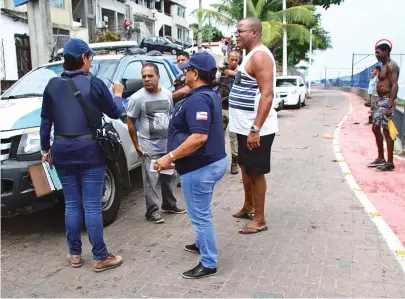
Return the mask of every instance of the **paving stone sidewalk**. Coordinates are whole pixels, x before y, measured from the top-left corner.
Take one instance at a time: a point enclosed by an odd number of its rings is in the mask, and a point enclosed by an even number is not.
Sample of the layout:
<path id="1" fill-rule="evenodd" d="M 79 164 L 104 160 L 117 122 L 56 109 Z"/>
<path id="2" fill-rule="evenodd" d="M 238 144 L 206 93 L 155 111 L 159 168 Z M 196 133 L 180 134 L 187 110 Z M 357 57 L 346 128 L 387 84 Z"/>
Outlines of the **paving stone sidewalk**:
<path id="1" fill-rule="evenodd" d="M 56 208 L 27 216 L 2 220 L 1 281 L 1 297 L 245 297 L 275 298 L 280 297 L 405 297 L 405 276 L 393 255 L 359 202 L 350 190 L 338 165 L 330 161 L 334 158 L 332 140 L 322 138 L 323 134 L 332 135 L 336 125 L 348 111 L 348 101 L 339 92 L 317 92 L 308 102 L 308 106 L 299 110 L 286 110 L 279 113 L 280 133 L 276 136 L 272 158 L 272 171 L 268 178 L 266 213 L 269 230 L 257 235 L 240 235 L 237 230 L 247 222 L 230 216 L 241 207 L 243 192 L 240 175 L 226 175 L 216 187 L 213 203 L 213 214 L 219 252 L 219 275 L 199 280 L 186 280 L 181 277 L 182 272 L 195 266 L 199 260 L 198 255 L 184 251 L 182 246 L 194 242 L 194 234 L 186 215 L 167 215 L 163 225 L 151 224 L 144 219 L 144 205 L 140 171 L 132 173 L 134 189 L 124 198 L 118 220 L 104 230 L 109 251 L 124 256 L 124 264 L 119 268 L 101 273 L 92 273 L 90 248 L 87 238 L 83 236 L 85 264 L 81 269 L 70 268 L 65 260 L 65 248 L 63 209 Z"/>

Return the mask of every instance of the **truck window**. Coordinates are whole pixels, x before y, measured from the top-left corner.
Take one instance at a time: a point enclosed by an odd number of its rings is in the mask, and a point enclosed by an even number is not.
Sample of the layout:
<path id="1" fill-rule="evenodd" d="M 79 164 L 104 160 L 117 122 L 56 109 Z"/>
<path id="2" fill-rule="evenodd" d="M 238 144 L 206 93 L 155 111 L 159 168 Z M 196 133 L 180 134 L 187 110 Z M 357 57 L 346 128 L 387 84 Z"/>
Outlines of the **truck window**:
<path id="1" fill-rule="evenodd" d="M 122 79 L 142 79 L 141 70 L 142 72 L 142 64 L 140 61 L 137 61 L 130 63 L 126 68 L 122 77 Z"/>
<path id="2" fill-rule="evenodd" d="M 13 98 L 31 97 L 42 96 L 45 88 L 50 79 L 60 76 L 63 72 L 63 67 L 62 63 L 41 67 L 31 72 L 21 79 L 3 94 L 2 99 Z M 99 78 L 108 86 L 112 85 L 107 79 L 112 79 L 117 67 L 119 63 L 119 59 L 111 59 L 107 60 L 94 60 L 92 63 L 92 67 L 90 70 L 91 75 Z"/>
<path id="3" fill-rule="evenodd" d="M 158 67 L 159 68 L 160 78 L 159 84 L 160 86 L 168 89 L 172 86 L 172 82 L 166 68 L 164 64 L 154 62 Z"/>

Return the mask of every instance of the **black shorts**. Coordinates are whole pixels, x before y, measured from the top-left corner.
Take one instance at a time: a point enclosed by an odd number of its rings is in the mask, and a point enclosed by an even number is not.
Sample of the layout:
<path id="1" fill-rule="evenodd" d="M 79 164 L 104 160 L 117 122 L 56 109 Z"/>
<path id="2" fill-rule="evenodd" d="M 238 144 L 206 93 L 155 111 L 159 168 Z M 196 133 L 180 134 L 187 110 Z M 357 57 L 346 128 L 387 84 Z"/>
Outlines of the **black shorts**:
<path id="1" fill-rule="evenodd" d="M 271 154 L 271 148 L 275 137 L 275 133 L 263 136 L 260 137 L 260 146 L 251 150 L 248 149 L 247 144 L 247 136 L 238 134 L 237 136 L 238 142 L 238 161 L 240 165 L 244 167 L 246 174 L 253 174 L 257 175 L 270 173 L 271 166 L 270 168 Z"/>

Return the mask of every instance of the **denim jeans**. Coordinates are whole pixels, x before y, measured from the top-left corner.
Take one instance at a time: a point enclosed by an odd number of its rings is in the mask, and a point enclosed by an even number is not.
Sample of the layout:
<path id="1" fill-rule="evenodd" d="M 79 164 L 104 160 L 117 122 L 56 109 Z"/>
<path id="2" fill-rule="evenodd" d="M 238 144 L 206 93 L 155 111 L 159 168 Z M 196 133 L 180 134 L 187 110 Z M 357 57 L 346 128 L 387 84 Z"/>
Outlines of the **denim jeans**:
<path id="1" fill-rule="evenodd" d="M 191 172 L 185 174 L 181 176 L 182 191 L 187 207 L 187 214 L 196 232 L 196 245 L 200 250 L 202 266 L 209 268 L 216 268 L 217 264 L 217 256 L 218 252 L 216 247 L 215 234 L 212 222 L 211 207 L 210 208 L 214 187 L 217 181 L 223 177 L 227 168 L 227 157 L 216 162 Z"/>
<path id="2" fill-rule="evenodd" d="M 57 165 L 56 169 L 62 185 L 65 199 L 65 220 L 67 244 L 69 249 L 69 253 L 73 255 L 82 255 L 82 249 L 81 232 L 83 224 L 83 213 L 85 221 L 89 239 L 92 246 L 93 260 L 103 260 L 107 258 L 108 252 L 103 237 L 102 200 L 102 193 L 106 169 L 106 165 Z"/>

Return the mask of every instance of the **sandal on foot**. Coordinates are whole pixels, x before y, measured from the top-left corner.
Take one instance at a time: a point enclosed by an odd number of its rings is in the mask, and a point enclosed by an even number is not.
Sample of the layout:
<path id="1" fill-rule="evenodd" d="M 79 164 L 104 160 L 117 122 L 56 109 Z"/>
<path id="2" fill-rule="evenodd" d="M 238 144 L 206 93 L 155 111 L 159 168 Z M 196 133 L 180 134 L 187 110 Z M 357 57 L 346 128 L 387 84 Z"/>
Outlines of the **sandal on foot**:
<path id="1" fill-rule="evenodd" d="M 246 219 L 251 220 L 253 220 L 254 213 L 247 213 L 237 212 L 232 215 L 232 216 L 236 218 Z"/>
<path id="2" fill-rule="evenodd" d="M 239 232 L 241 234 L 254 234 L 268 230 L 268 227 L 266 226 L 264 226 L 260 228 L 255 228 L 246 226 L 246 227 L 240 229 Z"/>
<path id="3" fill-rule="evenodd" d="M 82 266 L 83 259 L 82 259 L 81 255 L 77 255 L 67 254 L 67 259 L 70 265 L 74 268 L 78 268 Z"/>

